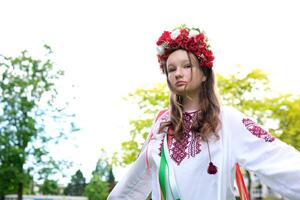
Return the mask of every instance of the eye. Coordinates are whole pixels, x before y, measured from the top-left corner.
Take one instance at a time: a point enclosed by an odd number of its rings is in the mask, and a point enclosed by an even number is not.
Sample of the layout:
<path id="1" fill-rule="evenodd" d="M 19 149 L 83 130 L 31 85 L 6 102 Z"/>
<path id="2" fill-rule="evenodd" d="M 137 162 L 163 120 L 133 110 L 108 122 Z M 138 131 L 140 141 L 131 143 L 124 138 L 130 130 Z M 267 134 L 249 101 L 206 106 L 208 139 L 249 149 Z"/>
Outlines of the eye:
<path id="1" fill-rule="evenodd" d="M 169 68 L 168 69 L 168 73 L 175 71 L 175 68 L 171 67 Z"/>
<path id="2" fill-rule="evenodd" d="M 184 68 L 190 68 L 192 66 L 189 64 L 185 65 L 184 64 Z"/>

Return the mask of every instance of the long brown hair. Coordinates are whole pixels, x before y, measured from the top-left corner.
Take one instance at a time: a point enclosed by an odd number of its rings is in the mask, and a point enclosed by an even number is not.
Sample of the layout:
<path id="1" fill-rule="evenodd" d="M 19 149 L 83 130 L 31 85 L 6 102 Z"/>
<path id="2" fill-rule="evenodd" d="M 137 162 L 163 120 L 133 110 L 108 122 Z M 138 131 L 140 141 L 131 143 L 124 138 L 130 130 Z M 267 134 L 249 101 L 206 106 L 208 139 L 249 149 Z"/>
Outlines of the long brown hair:
<path id="1" fill-rule="evenodd" d="M 200 109 L 197 113 L 196 120 L 193 122 L 191 130 L 193 134 L 198 135 L 200 134 L 201 140 L 207 141 L 213 134 L 218 139 L 219 137 L 217 133 L 221 126 L 221 122 L 219 117 L 220 111 L 220 104 L 218 96 L 216 90 L 214 73 L 212 69 L 205 68 L 201 69 L 206 79 L 201 85 L 199 89 Z M 159 132 L 168 132 L 169 128 L 174 129 L 173 133 L 176 139 L 182 139 L 183 135 L 183 98 L 179 95 L 172 92 L 170 98 L 170 121 L 161 122 Z M 168 73 L 166 69 L 163 71 L 165 71 L 169 88 L 172 91 L 170 83 L 168 77 Z M 190 54 L 191 53 L 187 52 L 190 64 L 191 66 L 191 59 Z"/>

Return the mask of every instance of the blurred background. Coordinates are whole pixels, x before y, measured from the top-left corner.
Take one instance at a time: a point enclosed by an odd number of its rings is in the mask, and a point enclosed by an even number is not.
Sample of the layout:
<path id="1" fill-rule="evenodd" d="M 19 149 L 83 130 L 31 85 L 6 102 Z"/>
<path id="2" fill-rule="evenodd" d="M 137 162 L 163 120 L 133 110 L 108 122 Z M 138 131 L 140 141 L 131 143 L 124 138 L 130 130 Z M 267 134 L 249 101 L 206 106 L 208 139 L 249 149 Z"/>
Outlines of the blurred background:
<path id="1" fill-rule="evenodd" d="M 299 131 L 300 113 L 299 82 L 300 62 L 298 58 L 300 43 L 299 8 L 296 0 L 239 1 L 235 0 L 217 1 L 168 1 L 117 1 L 75 0 L 71 1 L 45 0 L 10 1 L 0 0 L 0 29 L 0 76 L 1 80 L 0 115 L 0 199 L 31 199 L 46 198 L 40 195 L 55 195 L 52 199 L 69 196 L 99 200 L 104 199 L 117 181 L 124 175 L 136 157 L 148 132 L 155 115 L 159 110 L 168 106 L 168 97 L 169 93 L 157 62 L 155 42 L 164 30 L 169 30 L 181 24 L 198 27 L 207 34 L 215 56 L 214 68 L 217 75 L 219 90 L 224 104 L 233 105 L 263 124 L 274 135 L 300 150 L 300 136 Z M 281 199 L 280 195 L 275 194 L 259 181 L 252 173 L 245 171 L 245 178 L 253 199 Z"/>

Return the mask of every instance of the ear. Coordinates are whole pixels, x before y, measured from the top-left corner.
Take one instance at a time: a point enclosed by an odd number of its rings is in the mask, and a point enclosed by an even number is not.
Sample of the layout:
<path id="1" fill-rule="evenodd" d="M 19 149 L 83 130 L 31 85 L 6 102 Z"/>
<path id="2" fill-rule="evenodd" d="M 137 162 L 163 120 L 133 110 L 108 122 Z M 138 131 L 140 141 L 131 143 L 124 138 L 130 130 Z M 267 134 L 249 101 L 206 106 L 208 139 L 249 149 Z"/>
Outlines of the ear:
<path id="1" fill-rule="evenodd" d="M 206 81 L 206 76 L 203 76 L 202 78 L 202 82 Z"/>

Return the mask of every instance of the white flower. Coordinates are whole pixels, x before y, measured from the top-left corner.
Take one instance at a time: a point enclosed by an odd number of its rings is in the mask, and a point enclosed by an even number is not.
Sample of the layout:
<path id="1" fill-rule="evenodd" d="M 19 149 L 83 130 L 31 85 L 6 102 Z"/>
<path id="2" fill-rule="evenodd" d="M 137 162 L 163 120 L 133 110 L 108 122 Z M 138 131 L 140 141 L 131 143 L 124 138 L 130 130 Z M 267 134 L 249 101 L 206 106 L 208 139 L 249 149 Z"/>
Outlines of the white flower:
<path id="1" fill-rule="evenodd" d="M 163 55 L 165 50 L 164 46 L 162 45 L 158 46 L 157 47 L 157 51 L 158 55 Z"/>
<path id="2" fill-rule="evenodd" d="M 179 36 L 180 32 L 180 31 L 181 30 L 177 29 L 171 32 L 171 38 L 174 40 Z"/>
<path id="3" fill-rule="evenodd" d="M 189 38 L 193 37 L 199 34 L 200 33 L 196 30 L 192 29 L 189 33 Z"/>

